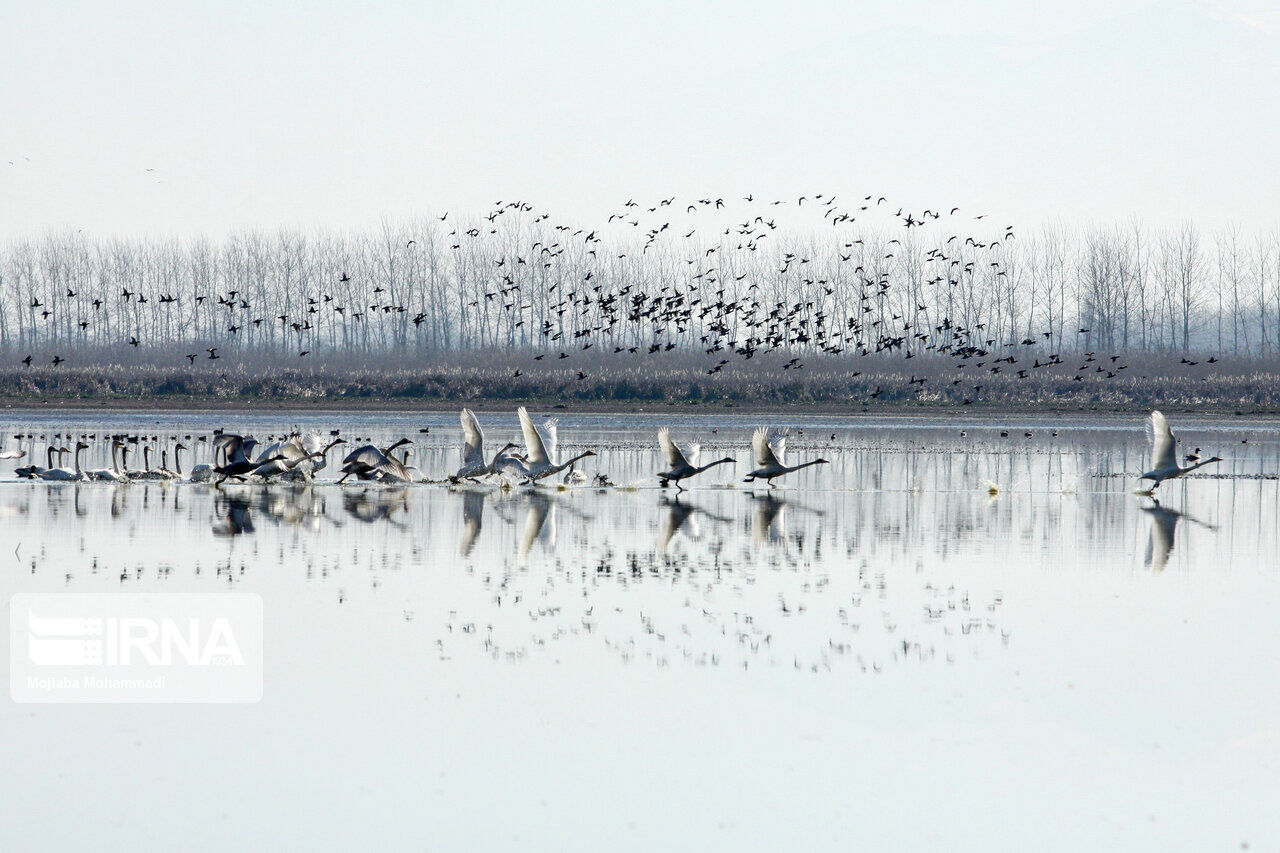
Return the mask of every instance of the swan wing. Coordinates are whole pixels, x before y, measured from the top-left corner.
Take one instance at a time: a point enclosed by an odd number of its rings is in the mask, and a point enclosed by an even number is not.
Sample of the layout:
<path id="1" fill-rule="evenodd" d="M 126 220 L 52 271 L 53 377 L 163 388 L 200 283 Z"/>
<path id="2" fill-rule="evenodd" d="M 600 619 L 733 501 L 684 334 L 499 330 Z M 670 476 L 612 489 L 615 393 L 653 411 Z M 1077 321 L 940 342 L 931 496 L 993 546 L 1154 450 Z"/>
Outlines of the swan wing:
<path id="1" fill-rule="evenodd" d="M 541 435 L 529 415 L 526 408 L 522 406 L 517 410 L 525 442 L 527 454 L 527 459 L 530 468 L 549 463 L 549 458 L 546 446 Z"/>
<path id="2" fill-rule="evenodd" d="M 242 443 L 242 437 L 235 434 L 224 434 L 215 435 L 212 444 L 212 448 L 215 454 L 220 450 L 225 450 L 228 456 L 234 455 L 234 450 Z"/>
<path id="3" fill-rule="evenodd" d="M 752 442 L 754 460 L 757 468 L 763 468 L 779 464 L 770 441 L 771 433 L 767 428 L 762 426 L 757 428 L 753 433 Z"/>
<path id="4" fill-rule="evenodd" d="M 463 408 L 460 417 L 464 440 L 462 460 L 464 466 L 477 466 L 482 467 L 486 464 L 483 455 L 483 433 L 476 417 L 470 409 Z"/>
<path id="5" fill-rule="evenodd" d="M 387 463 L 388 459 L 382 452 L 372 445 L 365 445 L 353 451 L 346 456 L 343 461 L 344 466 L 356 462 L 361 463 L 371 468 L 377 468 Z"/>
<path id="6" fill-rule="evenodd" d="M 787 433 L 778 431 L 772 431 L 769 436 L 768 443 L 779 465 L 785 465 Z"/>
<path id="7" fill-rule="evenodd" d="M 261 465 L 265 464 L 274 457 L 280 455 L 283 444 L 277 441 L 266 446 L 252 461 L 257 465 Z"/>
<path id="8" fill-rule="evenodd" d="M 293 439 L 281 446 L 279 454 L 285 457 L 284 462 L 286 468 L 291 468 L 304 459 L 308 458 L 309 452 L 304 439 Z M 320 447 L 317 441 L 314 453 L 318 452 Z"/>
<path id="9" fill-rule="evenodd" d="M 1159 410 L 1152 412 L 1149 420 L 1149 424 L 1153 461 L 1153 470 L 1158 471 L 1177 467 L 1175 444 L 1175 438 L 1167 420 Z"/>
<path id="10" fill-rule="evenodd" d="M 554 462 L 558 458 L 557 454 L 558 448 L 558 418 L 549 418 L 544 423 L 542 431 L 544 438 L 548 460 Z"/>
<path id="11" fill-rule="evenodd" d="M 659 444 L 669 470 L 675 470 L 688 464 L 684 455 L 671 438 L 668 427 L 659 428 L 658 434 Z"/>

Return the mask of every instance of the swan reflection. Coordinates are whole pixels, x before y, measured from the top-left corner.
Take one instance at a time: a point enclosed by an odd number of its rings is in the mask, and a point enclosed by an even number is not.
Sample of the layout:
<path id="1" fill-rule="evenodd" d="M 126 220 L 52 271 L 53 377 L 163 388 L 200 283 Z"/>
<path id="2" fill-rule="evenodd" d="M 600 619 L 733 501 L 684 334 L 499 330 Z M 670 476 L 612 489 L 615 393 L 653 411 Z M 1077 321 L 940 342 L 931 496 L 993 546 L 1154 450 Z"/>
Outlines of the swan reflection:
<path id="1" fill-rule="evenodd" d="M 1189 523 L 1200 526 L 1212 531 L 1217 529 L 1216 526 L 1199 520 L 1183 512 L 1163 506 L 1157 501 L 1151 500 L 1149 504 L 1140 504 L 1140 509 L 1150 517 L 1151 521 L 1148 542 L 1144 557 L 1144 566 L 1156 573 L 1163 571 L 1166 566 L 1174 547 L 1177 527 L 1180 521 L 1185 519 Z"/>
<path id="2" fill-rule="evenodd" d="M 255 532 L 251 510 L 251 502 L 247 497 L 229 495 L 224 497 L 215 504 L 215 519 L 212 526 L 212 530 L 215 536 L 235 536 L 245 534 L 251 534 Z"/>
<path id="3" fill-rule="evenodd" d="M 729 523 L 731 519 L 710 512 L 689 502 L 680 495 L 673 498 L 662 498 L 660 505 L 666 509 L 660 522 L 657 543 L 657 552 L 662 555 L 667 554 L 670 546 L 679 537 L 694 543 L 702 538 L 702 531 L 698 523 L 699 515 L 715 523 Z"/>
<path id="4" fill-rule="evenodd" d="M 462 491 L 462 514 L 463 518 L 462 531 L 459 547 L 460 556 L 466 557 L 470 555 L 475 545 L 476 540 L 482 530 L 484 505 L 488 495 L 488 491 L 473 489 Z"/>
<path id="5" fill-rule="evenodd" d="M 760 495 L 752 494 L 751 496 L 754 506 L 751 522 L 752 541 L 756 544 L 780 545 L 786 542 L 786 513 L 787 501 L 770 493 Z"/>
<path id="6" fill-rule="evenodd" d="M 408 514 L 409 488 L 394 488 L 372 487 L 355 491 L 346 489 L 343 493 L 343 507 L 347 514 L 361 522 L 372 523 L 384 520 L 399 527 L 404 527 L 404 523 L 393 517 L 401 510 Z"/>

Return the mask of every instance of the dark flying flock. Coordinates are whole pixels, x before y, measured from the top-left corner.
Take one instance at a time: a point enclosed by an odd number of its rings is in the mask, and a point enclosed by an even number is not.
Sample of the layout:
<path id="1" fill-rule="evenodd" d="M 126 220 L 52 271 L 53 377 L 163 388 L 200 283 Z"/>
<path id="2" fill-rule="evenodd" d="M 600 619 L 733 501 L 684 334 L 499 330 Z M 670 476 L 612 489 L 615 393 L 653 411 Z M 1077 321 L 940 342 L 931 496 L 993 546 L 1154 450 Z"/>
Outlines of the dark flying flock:
<path id="1" fill-rule="evenodd" d="M 922 396 L 930 382 L 955 386 L 966 405 L 981 397 L 986 376 L 1026 379 L 1039 370 L 1068 364 L 1054 346 L 1077 349 L 1063 338 L 1073 330 L 1027 332 L 988 329 L 990 295 L 1008 278 L 1001 247 L 1017 238 L 1013 225 L 998 226 L 958 207 L 912 211 L 870 194 L 847 202 L 833 194 L 767 200 L 746 196 L 624 202 L 596 229 L 558 223 L 526 201 L 499 201 L 474 225 L 450 226 L 446 212 L 429 229 L 354 277 L 349 269 L 302 267 L 288 286 L 203 288 L 177 274 L 156 292 L 136 282 L 73 282 L 30 295 L 27 316 L 52 341 L 82 340 L 117 345 L 133 352 L 189 340 L 189 350 L 173 357 L 178 366 L 208 365 L 222 371 L 258 346 L 282 347 L 294 364 L 345 350 L 373 337 L 392 349 L 407 347 L 408 335 L 429 331 L 455 343 L 472 334 L 478 344 L 528 352 L 531 367 L 556 365 L 581 382 L 599 368 L 599 355 L 636 359 L 674 350 L 696 354 L 712 377 L 761 354 L 782 353 L 782 370 L 804 370 L 806 355 L 899 358 L 905 363 L 925 354 L 953 360 L 960 373 L 950 380 L 910 374 L 910 392 Z M 433 266 L 474 285 L 464 304 L 441 306 L 463 295 L 389 269 L 406 269 L 427 252 Z M 1121 355 L 1085 351 L 1072 379 L 1114 379 L 1128 368 Z M 805 243 L 781 230 L 788 212 L 814 235 Z M 69 360 L 57 352 L 46 363 L 55 369 Z M 108 321 L 116 341 L 94 327 Z M 1076 341 L 1088 342 L 1089 328 L 1079 328 Z M 41 366 L 32 352 L 20 364 Z M 173 328 L 197 330 L 177 338 Z M 866 391 L 875 400 L 884 388 Z"/>

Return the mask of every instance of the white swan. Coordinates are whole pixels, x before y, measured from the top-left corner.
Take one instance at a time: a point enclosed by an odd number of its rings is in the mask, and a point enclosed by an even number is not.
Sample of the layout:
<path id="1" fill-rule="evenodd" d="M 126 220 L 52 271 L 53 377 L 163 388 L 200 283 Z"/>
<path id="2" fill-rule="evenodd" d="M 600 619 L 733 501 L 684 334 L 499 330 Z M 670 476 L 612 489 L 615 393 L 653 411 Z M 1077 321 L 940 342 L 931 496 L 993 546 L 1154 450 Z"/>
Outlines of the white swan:
<path id="1" fill-rule="evenodd" d="M 493 461 L 486 462 L 483 451 L 483 431 L 474 413 L 468 407 L 461 410 L 460 419 L 463 432 L 462 465 L 453 476 L 453 480 L 476 479 L 498 472 L 497 465 L 507 451 L 517 445 L 508 443 L 494 455 Z"/>
<path id="2" fill-rule="evenodd" d="M 787 437 L 785 432 L 770 430 L 764 427 L 758 427 L 753 434 L 752 443 L 756 469 L 752 471 L 744 478 L 744 482 L 752 482 L 758 479 L 765 479 L 773 489 L 774 478 L 818 464 L 828 464 L 828 460 L 818 459 L 792 466 L 786 465 L 784 461 Z"/>
<path id="3" fill-rule="evenodd" d="M 388 482 L 399 483 L 417 483 L 425 480 L 425 476 L 419 468 L 408 464 L 412 452 L 412 448 L 406 448 L 402 459 L 397 460 L 392 454 L 388 454 L 389 462 L 381 472 L 381 479 Z"/>
<path id="4" fill-rule="evenodd" d="M 544 423 L 545 437 L 534 424 L 525 407 L 518 408 L 518 412 L 526 447 L 526 468 L 528 481 L 533 482 L 555 474 L 568 468 L 580 459 L 596 455 L 594 451 L 585 451 L 562 463 L 555 462 L 558 440 L 557 420 L 550 419 Z"/>
<path id="5" fill-rule="evenodd" d="M 116 458 L 117 453 L 123 446 L 119 439 L 114 439 L 111 443 L 111 456 L 112 468 L 91 469 L 85 473 L 90 480 L 121 483 L 128 482 L 128 477 L 121 471 Z"/>
<path id="6" fill-rule="evenodd" d="M 149 445 L 144 445 L 142 452 L 144 460 L 144 471 L 132 475 L 132 479 L 147 481 L 166 481 L 174 479 L 174 474 L 164 469 L 163 464 L 161 468 L 152 469 L 150 460 L 152 447 Z"/>
<path id="7" fill-rule="evenodd" d="M 15 469 L 15 475 L 21 478 L 37 478 L 43 473 L 54 468 L 53 457 L 55 449 L 51 444 L 46 448 L 46 466 L 31 465 L 20 467 Z"/>
<path id="8" fill-rule="evenodd" d="M 328 452 L 339 444 L 346 444 L 346 439 L 335 438 L 322 447 L 320 435 L 312 433 L 300 440 L 300 446 L 305 455 L 300 459 L 291 459 L 289 468 L 278 476 L 282 480 L 309 483 L 314 482 L 314 475 L 327 467 Z"/>
<path id="9" fill-rule="evenodd" d="M 1148 494 L 1152 493 L 1163 481 L 1179 477 L 1208 464 L 1223 461 L 1220 457 L 1213 457 L 1185 467 L 1180 467 L 1177 460 L 1174 435 L 1165 416 L 1158 410 L 1151 413 L 1148 424 L 1152 453 L 1153 469 L 1139 476 L 1139 480 L 1152 480 L 1153 484 Z"/>
<path id="10" fill-rule="evenodd" d="M 508 475 L 523 479 L 528 479 L 529 471 L 526 458 L 523 454 L 519 453 L 514 444 L 509 446 L 494 457 L 493 464 L 494 473 L 501 477 Z"/>
<path id="11" fill-rule="evenodd" d="M 570 463 L 568 470 L 564 474 L 562 478 L 562 484 L 568 486 L 578 486 L 585 485 L 589 482 L 588 478 L 583 472 L 576 470 L 574 463 Z"/>
<path id="12" fill-rule="evenodd" d="M 678 490 L 684 490 L 679 481 L 696 475 L 718 465 L 735 462 L 734 458 L 726 457 L 699 467 L 700 445 L 696 444 L 689 445 L 687 453 L 681 450 L 671 438 L 668 428 L 664 427 L 658 430 L 659 445 L 669 470 L 661 472 L 657 475 L 662 487 L 666 488 L 670 482 L 675 482 Z"/>
<path id="13" fill-rule="evenodd" d="M 74 470 L 65 468 L 55 468 L 36 475 L 42 480 L 60 482 L 82 481 L 87 479 L 81 468 L 80 459 L 81 453 L 88 448 L 87 444 L 81 441 L 76 444 L 74 452 Z"/>

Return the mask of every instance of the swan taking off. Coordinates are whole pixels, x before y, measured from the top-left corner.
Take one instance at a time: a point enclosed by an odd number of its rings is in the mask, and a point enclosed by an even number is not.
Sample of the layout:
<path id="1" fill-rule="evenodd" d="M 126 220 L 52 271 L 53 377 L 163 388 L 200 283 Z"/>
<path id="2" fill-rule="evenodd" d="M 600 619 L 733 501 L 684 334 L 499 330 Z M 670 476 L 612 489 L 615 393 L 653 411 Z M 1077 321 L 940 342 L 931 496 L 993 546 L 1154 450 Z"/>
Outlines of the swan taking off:
<path id="1" fill-rule="evenodd" d="M 340 485 L 350 476 L 354 474 L 361 480 L 370 480 L 391 477 L 404 481 L 409 479 L 403 464 L 392 455 L 393 451 L 403 445 L 412 444 L 409 439 L 403 438 L 381 451 L 373 445 L 365 445 L 350 452 L 343 460 L 341 469 L 343 476 L 337 481 Z"/>
<path id="2" fill-rule="evenodd" d="M 516 446 L 509 442 L 496 454 L 491 462 L 486 463 L 483 450 L 483 432 L 475 415 L 469 408 L 463 408 L 460 417 L 464 441 L 462 452 L 462 464 L 454 476 L 454 480 L 474 479 L 498 472 L 498 464 L 507 450 Z"/>
<path id="3" fill-rule="evenodd" d="M 769 482 L 770 488 L 774 487 L 773 478 L 819 464 L 828 464 L 828 460 L 821 458 L 790 467 L 784 463 L 787 433 L 768 429 L 764 427 L 758 427 L 753 434 L 752 444 L 755 463 L 757 467 L 744 478 L 744 482 L 752 482 L 757 479 L 764 479 Z"/>
<path id="4" fill-rule="evenodd" d="M 1139 476 L 1139 480 L 1152 480 L 1153 484 L 1150 491 L 1153 492 L 1163 481 L 1182 476 L 1205 465 L 1222 461 L 1220 457 L 1213 457 L 1185 467 L 1180 467 L 1177 460 L 1174 435 L 1165 416 L 1158 410 L 1151 413 L 1149 420 L 1149 427 L 1153 464 L 1153 469 Z"/>
<path id="5" fill-rule="evenodd" d="M 558 441 L 557 421 L 553 418 L 544 423 L 545 437 L 534 424 L 525 407 L 518 408 L 518 414 L 522 429 L 526 446 L 526 461 L 525 466 L 529 483 L 545 478 L 568 468 L 580 459 L 596 455 L 594 451 L 585 451 L 562 463 L 555 463 Z"/>
<path id="6" fill-rule="evenodd" d="M 667 471 L 660 472 L 657 476 L 662 487 L 666 488 L 670 482 L 675 482 L 678 491 L 684 490 L 679 481 L 696 475 L 718 465 L 735 462 L 733 458 L 727 457 L 699 466 L 700 444 L 689 445 L 687 453 L 681 450 L 670 437 L 669 429 L 664 427 L 658 430 L 659 445 L 668 467 Z"/>

